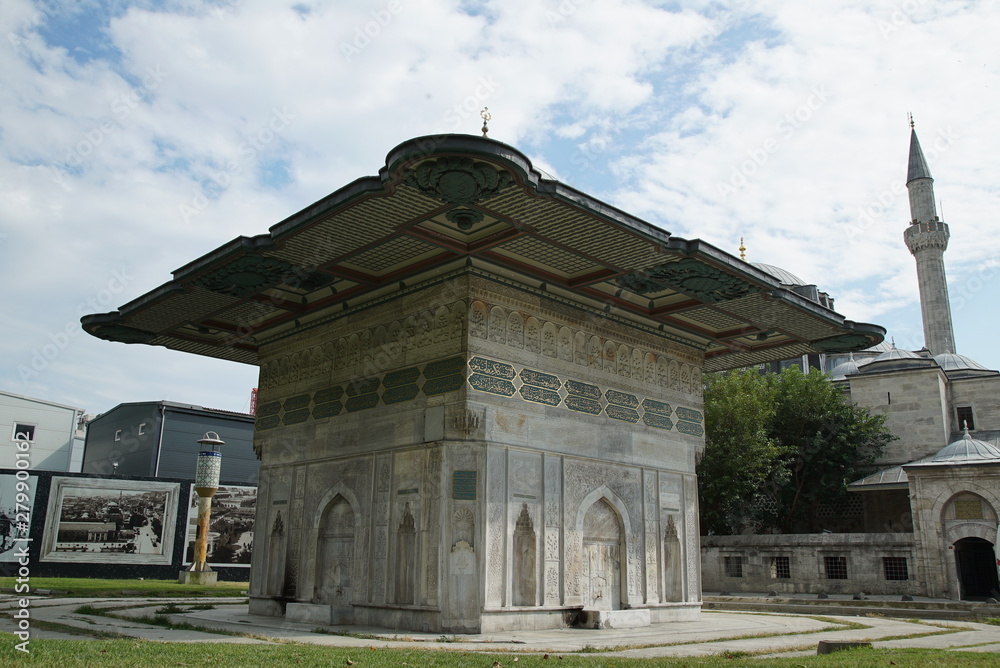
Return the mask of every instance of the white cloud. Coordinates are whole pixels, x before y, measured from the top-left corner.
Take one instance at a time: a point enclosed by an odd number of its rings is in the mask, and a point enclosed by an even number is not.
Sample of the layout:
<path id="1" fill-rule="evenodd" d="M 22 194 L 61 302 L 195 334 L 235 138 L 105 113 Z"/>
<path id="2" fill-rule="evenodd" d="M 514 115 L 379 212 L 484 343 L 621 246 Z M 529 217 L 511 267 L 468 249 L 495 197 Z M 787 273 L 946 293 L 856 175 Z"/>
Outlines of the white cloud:
<path id="1" fill-rule="evenodd" d="M 955 323 L 974 317 L 995 326 L 996 277 L 981 280 L 981 268 L 994 261 L 996 190 L 991 167 L 1000 148 L 1000 133 L 992 116 L 999 95 L 993 41 L 1000 19 L 993 3 L 903 3 L 916 11 L 859 2 L 686 3 L 683 11 L 634 1 L 520 0 L 505 3 L 409 2 L 309 2 L 293 8 L 269 2 L 179 2 L 166 5 L 80 3 L 72 16 L 22 0 L 0 5 L 0 29 L 11 37 L 0 50 L 2 253 L 8 316 L 0 347 L 7 361 L 0 387 L 102 411 L 119 402 L 165 398 L 240 410 L 254 381 L 254 370 L 146 347 L 105 343 L 81 334 L 25 384 L 17 372 L 69 322 L 76 322 L 78 305 L 104 291 L 115 269 L 135 276 L 102 311 L 112 309 L 169 280 L 169 272 L 241 234 L 253 235 L 359 176 L 376 173 L 389 149 L 410 137 L 444 131 L 477 134 L 483 105 L 493 112 L 490 135 L 537 157 L 540 168 L 680 236 L 700 237 L 732 253 L 745 236 L 750 259 L 782 266 L 831 292 L 846 316 L 919 330 L 913 263 L 900 238 L 909 216 L 903 181 L 908 137 L 904 112 L 913 110 L 954 238 L 946 259 L 953 288 L 967 291 Z M 961 350 L 989 366 L 1000 366 L 993 347 Z M 942 150 L 933 148 L 939 131 L 951 137 Z"/>

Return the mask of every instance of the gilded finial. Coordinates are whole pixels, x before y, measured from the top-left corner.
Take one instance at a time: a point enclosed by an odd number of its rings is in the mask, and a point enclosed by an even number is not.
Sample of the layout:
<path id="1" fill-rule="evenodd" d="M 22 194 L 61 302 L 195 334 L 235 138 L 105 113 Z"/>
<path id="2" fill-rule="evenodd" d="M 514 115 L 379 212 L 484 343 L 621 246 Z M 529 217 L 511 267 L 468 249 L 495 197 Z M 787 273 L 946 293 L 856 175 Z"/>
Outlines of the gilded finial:
<path id="1" fill-rule="evenodd" d="M 745 245 L 744 244 L 744 239 L 745 238 L 741 237 L 740 242 L 740 246 L 739 248 L 741 260 L 745 261 L 746 257 L 745 253 L 746 249 Z"/>
<path id="2" fill-rule="evenodd" d="M 491 119 L 491 115 L 488 110 L 488 107 L 484 107 L 480 114 L 483 119 L 483 125 L 481 130 L 483 134 L 482 137 L 487 137 L 488 129 L 488 123 Z"/>
<path id="3" fill-rule="evenodd" d="M 914 129 L 915 126 L 913 118 L 912 113 L 908 112 L 908 119 L 911 129 Z"/>

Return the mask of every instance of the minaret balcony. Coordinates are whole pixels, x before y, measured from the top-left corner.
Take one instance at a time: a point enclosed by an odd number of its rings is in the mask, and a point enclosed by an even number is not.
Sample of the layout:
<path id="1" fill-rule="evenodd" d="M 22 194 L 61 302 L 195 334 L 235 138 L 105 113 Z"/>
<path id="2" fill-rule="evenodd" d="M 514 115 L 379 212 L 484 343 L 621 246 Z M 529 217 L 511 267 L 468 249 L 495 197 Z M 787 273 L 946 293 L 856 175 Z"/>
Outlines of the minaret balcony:
<path id="1" fill-rule="evenodd" d="M 946 223 L 939 221 L 916 222 L 907 227 L 904 233 L 904 241 L 912 254 L 924 249 L 938 249 L 942 251 L 946 249 L 950 235 L 949 227 Z"/>

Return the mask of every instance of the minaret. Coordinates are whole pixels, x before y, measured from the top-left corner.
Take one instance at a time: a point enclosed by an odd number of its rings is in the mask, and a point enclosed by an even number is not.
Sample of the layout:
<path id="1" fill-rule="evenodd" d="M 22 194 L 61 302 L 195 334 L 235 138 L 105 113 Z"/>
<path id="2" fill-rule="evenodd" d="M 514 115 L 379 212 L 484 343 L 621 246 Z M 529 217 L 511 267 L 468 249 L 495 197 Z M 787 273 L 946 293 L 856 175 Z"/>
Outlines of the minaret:
<path id="1" fill-rule="evenodd" d="M 911 115 L 910 120 L 911 132 L 907 180 L 911 218 L 910 224 L 903 234 L 905 242 L 916 261 L 923 325 L 925 346 L 932 355 L 955 352 L 954 336 L 943 254 L 947 247 L 950 234 L 948 225 L 937 217 L 932 179 L 915 131 Z"/>

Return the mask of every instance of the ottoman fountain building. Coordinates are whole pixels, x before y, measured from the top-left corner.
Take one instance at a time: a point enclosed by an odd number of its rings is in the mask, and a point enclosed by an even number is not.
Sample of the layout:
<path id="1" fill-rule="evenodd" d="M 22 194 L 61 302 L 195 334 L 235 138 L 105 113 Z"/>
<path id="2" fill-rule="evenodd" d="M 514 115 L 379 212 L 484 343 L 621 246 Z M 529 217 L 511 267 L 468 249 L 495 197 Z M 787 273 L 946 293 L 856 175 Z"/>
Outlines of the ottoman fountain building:
<path id="1" fill-rule="evenodd" d="M 680 239 L 560 183 L 543 178 L 516 149 L 486 138 L 450 135 L 409 140 L 392 151 L 378 176 L 359 179 L 256 236 L 239 238 L 175 271 L 172 281 L 111 313 L 84 317 L 85 330 L 105 340 L 156 345 L 260 366 L 255 446 L 261 462 L 250 611 L 318 623 L 341 623 L 448 632 L 554 627 L 574 622 L 629 625 L 693 618 L 700 612 L 699 541 L 695 463 L 704 445 L 701 373 L 807 354 L 865 349 L 882 341 L 884 329 L 850 322 L 825 306 L 782 287 L 775 278 L 701 241 Z"/>

